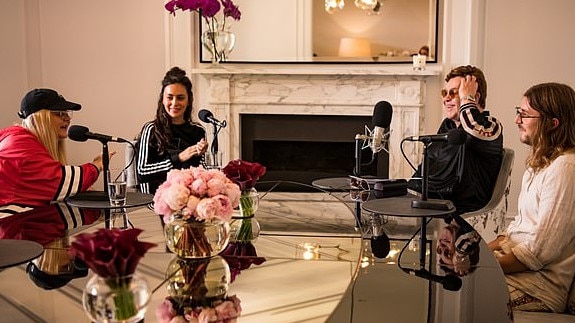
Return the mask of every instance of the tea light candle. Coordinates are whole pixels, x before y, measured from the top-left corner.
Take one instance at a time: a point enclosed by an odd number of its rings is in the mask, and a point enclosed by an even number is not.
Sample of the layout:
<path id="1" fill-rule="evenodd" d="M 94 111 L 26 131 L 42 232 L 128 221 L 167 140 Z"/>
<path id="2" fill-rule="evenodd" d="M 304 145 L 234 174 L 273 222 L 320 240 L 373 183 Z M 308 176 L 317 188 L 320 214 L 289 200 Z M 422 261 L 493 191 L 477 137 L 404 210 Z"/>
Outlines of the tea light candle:
<path id="1" fill-rule="evenodd" d="M 426 55 L 422 55 L 418 54 L 413 56 L 413 69 L 416 70 L 423 70 L 425 69 L 426 59 Z"/>

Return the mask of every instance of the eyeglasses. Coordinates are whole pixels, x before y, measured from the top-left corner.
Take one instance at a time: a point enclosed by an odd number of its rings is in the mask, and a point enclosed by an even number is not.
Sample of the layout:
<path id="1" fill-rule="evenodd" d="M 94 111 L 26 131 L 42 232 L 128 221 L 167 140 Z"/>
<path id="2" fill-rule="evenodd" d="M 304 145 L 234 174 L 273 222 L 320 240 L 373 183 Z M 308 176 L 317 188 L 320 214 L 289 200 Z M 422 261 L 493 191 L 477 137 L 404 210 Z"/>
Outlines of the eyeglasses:
<path id="1" fill-rule="evenodd" d="M 451 98 L 456 98 L 454 97 L 458 96 L 458 89 L 455 89 L 455 88 L 448 91 L 446 89 L 442 89 L 441 92 L 441 96 L 442 98 L 446 98 L 448 95 Z"/>
<path id="2" fill-rule="evenodd" d="M 357 201 L 364 202 L 368 200 L 370 193 L 370 185 L 366 180 L 355 177 L 350 177 L 350 197 L 353 201 Z"/>
<path id="3" fill-rule="evenodd" d="M 520 107 L 515 107 L 515 117 L 520 119 L 520 123 L 522 124 L 523 123 L 523 119 L 533 119 L 540 118 L 540 116 L 533 116 L 524 114 Z"/>
<path id="4" fill-rule="evenodd" d="M 71 119 L 73 115 L 73 110 L 67 110 L 65 111 L 51 111 L 52 114 L 57 116 L 62 119 L 68 118 Z"/>

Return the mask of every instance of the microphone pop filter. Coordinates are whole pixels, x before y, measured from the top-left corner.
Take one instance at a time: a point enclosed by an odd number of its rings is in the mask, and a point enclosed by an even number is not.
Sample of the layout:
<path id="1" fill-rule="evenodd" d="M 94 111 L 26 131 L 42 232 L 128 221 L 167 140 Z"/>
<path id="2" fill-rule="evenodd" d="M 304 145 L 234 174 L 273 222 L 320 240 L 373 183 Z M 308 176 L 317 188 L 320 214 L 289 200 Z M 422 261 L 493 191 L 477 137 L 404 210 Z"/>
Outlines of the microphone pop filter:
<path id="1" fill-rule="evenodd" d="M 86 135 L 89 131 L 89 128 L 79 125 L 73 125 L 69 127 L 68 132 L 68 136 L 71 140 L 83 142 L 88 140 L 88 136 Z"/>
<path id="2" fill-rule="evenodd" d="M 386 101 L 380 101 L 375 105 L 372 120 L 372 124 L 376 127 L 389 128 L 392 119 L 393 109 L 390 103 Z"/>
<path id="3" fill-rule="evenodd" d="M 208 123 L 210 122 L 209 118 L 213 118 L 213 114 L 209 110 L 203 109 L 199 111 L 198 114 L 199 119 L 203 122 Z"/>

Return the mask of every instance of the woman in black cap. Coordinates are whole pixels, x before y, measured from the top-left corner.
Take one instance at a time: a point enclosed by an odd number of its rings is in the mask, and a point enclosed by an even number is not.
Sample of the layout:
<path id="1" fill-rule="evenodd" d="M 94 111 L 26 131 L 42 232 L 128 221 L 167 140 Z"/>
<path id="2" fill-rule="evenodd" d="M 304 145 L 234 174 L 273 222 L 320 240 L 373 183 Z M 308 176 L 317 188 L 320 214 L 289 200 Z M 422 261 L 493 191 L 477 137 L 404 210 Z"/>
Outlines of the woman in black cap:
<path id="1" fill-rule="evenodd" d="M 67 165 L 65 146 L 64 141 L 67 137 L 67 132 L 73 112 L 81 109 L 81 105 L 66 100 L 54 90 L 48 89 L 34 89 L 26 94 L 22 100 L 18 116 L 23 119 L 22 125 L 15 125 L 0 130 L 0 208 L 11 208 L 7 205 L 30 206 L 46 205 L 54 201 L 60 201 L 81 191 L 85 191 L 97 180 L 99 173 L 103 167 L 101 155 L 94 158 L 92 162 L 77 166 Z"/>

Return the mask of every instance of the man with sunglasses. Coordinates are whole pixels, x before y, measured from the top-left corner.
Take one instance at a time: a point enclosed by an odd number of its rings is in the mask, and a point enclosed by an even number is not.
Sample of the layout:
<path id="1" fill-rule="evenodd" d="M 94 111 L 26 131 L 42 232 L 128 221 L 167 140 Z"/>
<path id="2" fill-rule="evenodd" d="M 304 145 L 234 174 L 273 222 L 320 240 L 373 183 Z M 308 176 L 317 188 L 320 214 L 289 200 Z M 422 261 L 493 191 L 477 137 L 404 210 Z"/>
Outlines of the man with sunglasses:
<path id="1" fill-rule="evenodd" d="M 503 155 L 503 136 L 501 123 L 486 111 L 487 84 L 483 73 L 479 68 L 469 65 L 456 67 L 447 74 L 444 87 L 441 92 L 445 117 L 436 133 L 443 134 L 453 129 L 460 129 L 466 133 L 466 142 L 462 145 L 454 145 L 447 142 L 434 142 L 428 145 L 427 150 L 429 175 L 428 180 L 428 197 L 433 198 L 451 200 L 456 208 L 456 213 L 460 214 L 477 210 L 486 205 L 491 197 L 494 184 L 497 178 Z M 410 189 L 417 192 L 421 192 L 421 164 L 407 185 Z"/>

